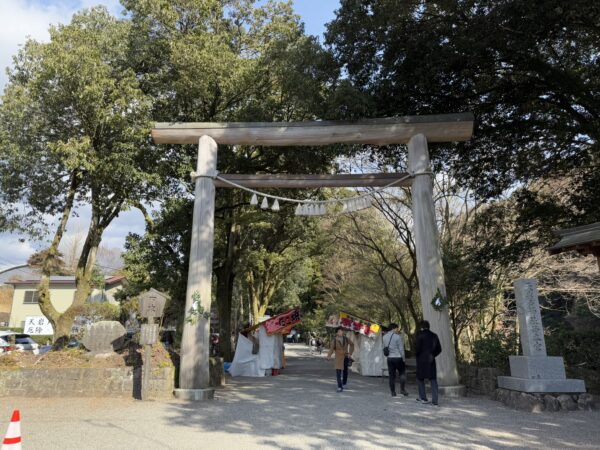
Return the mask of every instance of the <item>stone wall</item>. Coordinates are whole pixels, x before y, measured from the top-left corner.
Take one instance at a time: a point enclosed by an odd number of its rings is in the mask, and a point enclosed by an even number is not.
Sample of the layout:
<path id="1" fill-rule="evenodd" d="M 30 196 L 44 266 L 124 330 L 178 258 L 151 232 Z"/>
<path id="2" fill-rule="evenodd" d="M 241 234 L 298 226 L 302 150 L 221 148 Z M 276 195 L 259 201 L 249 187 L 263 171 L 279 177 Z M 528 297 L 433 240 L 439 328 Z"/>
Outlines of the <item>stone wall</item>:
<path id="1" fill-rule="evenodd" d="M 142 372 L 141 368 L 124 367 L 126 368 L 74 368 L 0 370 L 0 397 L 127 397 L 140 398 Z M 155 399 L 173 398 L 175 368 L 153 368 L 150 384 L 149 397 Z"/>
<path id="2" fill-rule="evenodd" d="M 531 412 L 540 412 L 545 411 L 554 412 L 561 411 L 590 410 L 596 409 L 600 407 L 600 403 L 597 397 L 587 393 L 577 394 L 555 394 L 527 393 L 499 388 L 494 393 L 493 399 L 501 402 L 507 406 L 514 409 Z"/>
<path id="3" fill-rule="evenodd" d="M 485 368 L 464 364 L 460 364 L 458 368 L 462 384 L 466 386 L 469 393 L 480 395 L 493 396 L 497 387 L 497 377 L 506 374 L 501 369 L 493 368 Z"/>

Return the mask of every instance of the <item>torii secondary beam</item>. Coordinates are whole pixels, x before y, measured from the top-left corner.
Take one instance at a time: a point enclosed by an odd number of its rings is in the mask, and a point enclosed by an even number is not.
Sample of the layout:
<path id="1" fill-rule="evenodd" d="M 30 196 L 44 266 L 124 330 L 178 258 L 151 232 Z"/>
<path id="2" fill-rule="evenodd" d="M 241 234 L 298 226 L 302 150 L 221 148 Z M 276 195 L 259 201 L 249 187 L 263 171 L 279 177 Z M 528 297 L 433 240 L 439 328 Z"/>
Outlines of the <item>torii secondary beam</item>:
<path id="1" fill-rule="evenodd" d="M 325 174 L 321 175 L 303 174 L 219 174 L 219 176 L 244 187 L 253 189 L 268 188 L 299 189 L 323 188 L 368 187 L 382 187 L 387 186 L 398 180 L 403 180 L 394 184 L 393 187 L 411 186 L 412 180 L 407 177 L 408 173 L 372 173 L 368 174 Z M 215 187 L 222 188 L 234 188 L 234 186 L 216 178 L 214 182 Z"/>
<path id="2" fill-rule="evenodd" d="M 350 122 L 335 121 L 287 122 L 180 123 L 156 123 L 152 133 L 152 138 L 156 144 L 197 144 L 200 137 L 204 135 L 212 137 L 218 144 L 235 145 L 298 146 L 307 146 L 326 145 L 338 143 L 347 144 L 370 144 L 374 145 L 405 144 L 415 135 L 423 134 L 429 143 L 442 142 L 467 141 L 473 136 L 474 118 L 472 112 L 471 113 L 449 114 L 370 119 Z"/>

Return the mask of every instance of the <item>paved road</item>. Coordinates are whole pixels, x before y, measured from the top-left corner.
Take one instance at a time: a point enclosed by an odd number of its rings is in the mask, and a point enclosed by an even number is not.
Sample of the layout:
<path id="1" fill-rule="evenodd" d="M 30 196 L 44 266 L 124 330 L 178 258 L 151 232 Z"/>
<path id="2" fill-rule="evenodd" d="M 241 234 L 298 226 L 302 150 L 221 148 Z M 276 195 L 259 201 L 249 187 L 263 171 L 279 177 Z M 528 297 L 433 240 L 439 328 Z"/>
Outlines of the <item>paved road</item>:
<path id="1" fill-rule="evenodd" d="M 362 377 L 351 374 L 348 390 L 340 394 L 336 392 L 332 365 L 321 357 L 310 356 L 303 344 L 288 346 L 288 367 L 282 376 L 255 379 L 233 379 L 226 389 L 218 391 L 216 399 L 209 403 L 165 402 L 142 402 L 131 400 L 85 399 L 0 399 L 0 434 L 4 431 L 13 408 L 21 408 L 24 449 L 240 449 L 401 448 L 406 449 L 431 448 L 438 449 L 461 448 L 478 449 L 499 448 L 598 448 L 600 444 L 600 412 L 585 412 L 528 414 L 510 410 L 495 402 L 482 398 L 443 399 L 440 408 L 415 403 L 415 386 L 409 386 L 411 397 L 390 397 L 386 384 L 379 379 Z"/>

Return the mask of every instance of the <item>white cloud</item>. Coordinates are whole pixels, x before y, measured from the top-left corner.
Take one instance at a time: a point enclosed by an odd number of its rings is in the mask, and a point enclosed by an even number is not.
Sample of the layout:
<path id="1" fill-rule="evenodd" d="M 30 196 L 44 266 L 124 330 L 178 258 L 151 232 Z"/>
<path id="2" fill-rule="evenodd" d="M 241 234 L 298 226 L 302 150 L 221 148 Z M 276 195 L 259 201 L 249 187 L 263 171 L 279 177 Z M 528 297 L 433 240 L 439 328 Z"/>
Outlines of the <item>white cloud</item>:
<path id="1" fill-rule="evenodd" d="M 98 5 L 105 5 L 112 14 L 118 15 L 122 10 L 118 0 L 2 0 L 1 4 L 2 10 L 0 17 L 0 93 L 4 89 L 7 79 L 5 69 L 12 64 L 12 58 L 29 37 L 39 41 L 45 41 L 49 40 L 48 28 L 52 25 L 56 25 L 60 23 L 68 23 L 74 13 L 82 9 Z"/>
<path id="2" fill-rule="evenodd" d="M 20 241 L 19 236 L 6 233 L 4 233 L 0 235 L 0 270 L 16 265 L 25 263 L 31 254 L 35 252 L 37 249 L 31 241 Z"/>
<path id="3" fill-rule="evenodd" d="M 0 233 L 0 270 L 15 265 L 25 263 L 31 254 L 48 246 L 52 235 L 45 241 L 34 241 L 26 236 L 10 233 Z M 131 210 L 122 213 L 114 220 L 104 232 L 101 244 L 103 248 L 123 250 L 126 236 L 130 233 L 145 234 L 145 224 L 142 214 L 137 210 Z M 72 247 L 76 244 L 80 252 L 89 225 L 91 208 L 86 206 L 78 209 L 78 216 L 70 218 L 67 226 L 67 230 L 62 240 L 60 249 L 66 256 L 70 256 Z"/>

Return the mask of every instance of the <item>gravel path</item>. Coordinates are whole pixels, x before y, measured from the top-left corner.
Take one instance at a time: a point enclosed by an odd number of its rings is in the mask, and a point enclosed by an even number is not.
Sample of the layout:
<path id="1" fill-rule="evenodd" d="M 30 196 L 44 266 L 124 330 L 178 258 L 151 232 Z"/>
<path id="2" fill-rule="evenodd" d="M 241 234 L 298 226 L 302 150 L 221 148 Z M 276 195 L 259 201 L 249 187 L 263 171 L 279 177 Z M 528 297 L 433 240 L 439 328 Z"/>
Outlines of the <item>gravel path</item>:
<path id="1" fill-rule="evenodd" d="M 143 402 L 131 400 L 97 399 L 36 399 L 0 398 L 0 433 L 4 433 L 13 408 L 21 408 L 23 449 L 218 449 L 285 448 L 289 449 L 352 448 L 426 448 L 443 449 L 458 448 L 481 449 L 494 448 L 600 448 L 600 412 L 543 413 L 531 414 L 510 410 L 496 402 L 483 398 L 440 399 L 440 408 L 415 403 L 416 386 L 409 386 L 410 397 L 391 398 L 386 384 L 375 378 L 361 377 L 351 372 L 348 391 L 337 393 L 331 362 L 309 354 L 305 345 L 287 345 L 288 366 L 283 375 L 275 377 L 233 379 L 226 388 L 218 391 L 214 401 L 205 403 L 167 402 Z"/>

